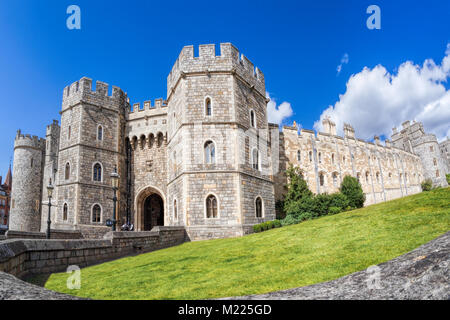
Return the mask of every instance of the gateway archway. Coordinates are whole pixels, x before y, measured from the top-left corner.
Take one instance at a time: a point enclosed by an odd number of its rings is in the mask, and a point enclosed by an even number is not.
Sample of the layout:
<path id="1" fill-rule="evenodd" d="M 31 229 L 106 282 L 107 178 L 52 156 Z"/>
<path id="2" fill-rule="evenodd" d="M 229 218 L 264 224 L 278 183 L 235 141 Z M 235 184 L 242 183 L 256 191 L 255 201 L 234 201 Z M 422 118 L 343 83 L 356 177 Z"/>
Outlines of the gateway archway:
<path id="1" fill-rule="evenodd" d="M 154 193 L 146 198 L 144 202 L 143 209 L 143 231 L 149 231 L 155 226 L 164 226 L 164 204 L 162 198 L 158 194 Z"/>
<path id="2" fill-rule="evenodd" d="M 135 213 L 136 231 L 150 231 L 153 227 L 158 226 L 163 226 L 165 223 L 165 200 L 164 196 L 160 190 L 154 187 L 146 187 L 138 193 L 135 203 Z"/>

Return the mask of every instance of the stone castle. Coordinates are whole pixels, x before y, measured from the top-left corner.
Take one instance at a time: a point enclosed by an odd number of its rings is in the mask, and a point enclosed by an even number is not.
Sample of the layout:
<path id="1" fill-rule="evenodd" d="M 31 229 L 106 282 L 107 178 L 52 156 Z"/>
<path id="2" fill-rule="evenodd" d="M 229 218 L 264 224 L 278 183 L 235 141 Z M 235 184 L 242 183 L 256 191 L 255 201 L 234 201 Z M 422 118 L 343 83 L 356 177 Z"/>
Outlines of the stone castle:
<path id="1" fill-rule="evenodd" d="M 421 182 L 426 178 L 432 178 L 435 185 L 446 185 L 445 174 L 448 170 L 448 163 L 434 136 L 425 134 L 421 124 L 405 122 L 400 132 L 394 131 L 391 143 L 387 139 L 384 146 L 376 136 L 373 143 L 357 139 L 352 127 L 346 123 L 343 137 L 336 135 L 336 125 L 329 119 L 324 120 L 324 132 L 315 133 L 309 130 L 299 130 L 296 126 L 280 128 L 268 122 L 266 108 L 267 104 L 264 74 L 230 43 L 221 43 L 219 55 L 215 55 L 215 45 L 201 45 L 196 58 L 193 46 L 184 46 L 167 79 L 167 100 L 130 104 L 127 95 L 120 88 L 97 81 L 94 90 L 92 80 L 85 77 L 64 89 L 61 114 L 61 125 L 55 120 L 47 127 L 45 139 L 22 134 L 19 129 L 15 140 L 10 230 L 33 232 L 45 231 L 48 211 L 47 184 L 54 185 L 51 210 L 52 228 L 60 230 L 78 230 L 86 237 L 100 237 L 111 229 L 105 225 L 113 211 L 113 192 L 110 175 L 115 169 L 120 176 L 118 194 L 117 227 L 131 222 L 138 231 L 150 230 L 156 226 L 183 226 L 191 240 L 239 236 L 251 232 L 252 225 L 276 218 L 275 202 L 283 197 L 286 181 L 285 170 L 289 164 L 301 166 L 312 192 L 320 193 L 337 191 L 344 175 L 358 177 L 367 196 L 366 204 L 381 202 L 419 192 Z"/>

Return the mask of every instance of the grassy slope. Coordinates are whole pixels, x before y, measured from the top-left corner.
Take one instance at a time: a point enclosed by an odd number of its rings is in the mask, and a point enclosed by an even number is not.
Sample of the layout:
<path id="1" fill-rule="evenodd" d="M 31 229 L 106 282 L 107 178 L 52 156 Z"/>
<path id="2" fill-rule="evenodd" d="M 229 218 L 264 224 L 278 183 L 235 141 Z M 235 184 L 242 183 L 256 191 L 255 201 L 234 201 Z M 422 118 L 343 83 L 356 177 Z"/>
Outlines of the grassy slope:
<path id="1" fill-rule="evenodd" d="M 405 253 L 450 230 L 450 187 L 419 194 L 353 211 L 309 221 L 296 225 L 238 238 L 193 242 L 167 249 L 122 259 L 82 269 L 81 290 L 70 290 L 66 288 L 67 273 L 53 274 L 46 284 L 46 288 L 95 299 L 199 299 L 262 293 L 328 281 L 388 260 Z"/>

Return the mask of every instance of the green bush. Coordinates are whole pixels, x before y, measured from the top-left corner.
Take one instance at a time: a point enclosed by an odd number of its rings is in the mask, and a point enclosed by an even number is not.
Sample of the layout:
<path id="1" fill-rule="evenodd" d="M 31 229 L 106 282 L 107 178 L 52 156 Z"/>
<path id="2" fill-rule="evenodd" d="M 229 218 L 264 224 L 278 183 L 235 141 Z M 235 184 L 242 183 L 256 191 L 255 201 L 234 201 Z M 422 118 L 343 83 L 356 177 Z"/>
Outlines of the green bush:
<path id="1" fill-rule="evenodd" d="M 347 197 L 344 194 L 340 193 L 335 193 L 330 195 L 331 199 L 330 200 L 330 208 L 332 207 L 336 207 L 341 209 L 341 211 L 345 210 L 348 206 L 349 208 L 349 201 Z"/>
<path id="2" fill-rule="evenodd" d="M 274 227 L 274 228 L 278 228 L 281 227 L 281 223 L 279 219 L 278 221 L 277 219 L 273 221 Z"/>
<path id="3" fill-rule="evenodd" d="M 264 223 L 265 227 L 265 230 L 268 230 L 274 228 L 273 222 L 272 221 L 268 221 Z"/>
<path id="4" fill-rule="evenodd" d="M 307 220 L 309 220 L 313 219 L 317 217 L 317 213 L 307 212 L 302 212 L 298 217 L 299 222 Z"/>
<path id="5" fill-rule="evenodd" d="M 254 233 L 258 233 L 262 231 L 261 224 L 257 224 L 253 226 L 253 229 Z"/>
<path id="6" fill-rule="evenodd" d="M 287 217 L 280 221 L 282 226 L 285 226 L 290 225 L 297 224 L 302 221 L 300 220 L 296 217 L 292 215 L 288 215 Z"/>
<path id="7" fill-rule="evenodd" d="M 422 191 L 430 191 L 432 188 L 432 181 L 431 179 L 428 179 L 424 180 L 421 184 Z"/>
<path id="8" fill-rule="evenodd" d="M 330 207 L 329 210 L 328 215 L 334 215 L 339 213 L 342 212 L 342 208 L 334 206 Z"/>
<path id="9" fill-rule="evenodd" d="M 340 192 L 347 198 L 349 202 L 349 206 L 356 208 L 360 208 L 363 207 L 365 200 L 365 195 L 359 182 L 356 178 L 346 175 L 343 180 L 340 188 Z"/>
<path id="10" fill-rule="evenodd" d="M 450 174 L 446 174 L 446 179 L 448 184 L 450 185 Z"/>

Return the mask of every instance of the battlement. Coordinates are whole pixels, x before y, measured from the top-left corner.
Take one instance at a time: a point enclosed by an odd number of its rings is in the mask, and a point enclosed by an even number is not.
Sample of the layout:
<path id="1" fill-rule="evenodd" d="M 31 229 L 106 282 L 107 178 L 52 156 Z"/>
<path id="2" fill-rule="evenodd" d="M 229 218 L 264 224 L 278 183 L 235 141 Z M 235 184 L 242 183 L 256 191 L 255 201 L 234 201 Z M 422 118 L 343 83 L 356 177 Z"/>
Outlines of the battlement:
<path id="1" fill-rule="evenodd" d="M 63 93 L 63 110 L 81 101 L 94 104 L 101 104 L 111 107 L 115 107 L 126 104 L 127 100 L 127 95 L 119 87 L 113 86 L 111 88 L 111 92 L 109 95 L 109 84 L 100 81 L 96 81 L 95 90 L 93 90 L 92 83 L 92 79 L 84 77 L 79 80 L 64 88 Z"/>
<path id="2" fill-rule="evenodd" d="M 166 101 L 161 98 L 154 100 L 154 104 L 152 105 L 150 100 L 144 101 L 144 104 L 138 103 L 131 104 L 128 110 L 128 120 L 132 120 L 139 119 L 145 117 L 159 116 L 163 115 L 167 115 L 168 110 Z"/>
<path id="3" fill-rule="evenodd" d="M 58 120 L 53 120 L 53 122 L 51 124 L 47 125 L 46 130 L 46 135 L 50 135 L 53 132 L 59 132 L 60 127 L 59 124 Z"/>
<path id="4" fill-rule="evenodd" d="M 168 107 L 166 101 L 161 98 L 157 99 L 156 98 L 153 105 L 151 104 L 151 100 L 144 101 L 144 102 L 141 108 L 141 103 L 135 103 L 131 105 L 133 106 L 130 105 L 129 113 L 140 112 L 148 110 L 154 110 Z"/>
<path id="5" fill-rule="evenodd" d="M 230 43 L 220 43 L 220 55 L 216 55 L 215 44 L 199 45 L 199 53 L 198 57 L 194 57 L 194 46 L 190 45 L 183 48 L 170 73 L 167 79 L 168 98 L 180 78 L 190 74 L 222 72 L 232 72 L 237 74 L 263 95 L 265 95 L 265 82 L 263 73 L 246 57 L 242 54 Z"/>
<path id="6" fill-rule="evenodd" d="M 45 147 L 45 139 L 39 137 L 35 135 L 26 134 L 22 134 L 20 129 L 19 128 L 16 135 L 14 144 L 14 148 L 21 147 L 26 147 L 42 149 L 42 151 Z"/>

